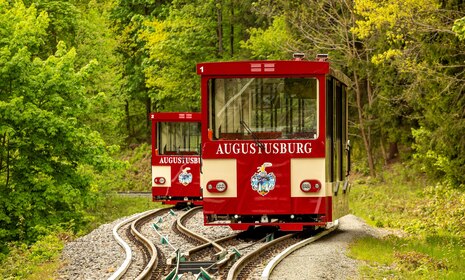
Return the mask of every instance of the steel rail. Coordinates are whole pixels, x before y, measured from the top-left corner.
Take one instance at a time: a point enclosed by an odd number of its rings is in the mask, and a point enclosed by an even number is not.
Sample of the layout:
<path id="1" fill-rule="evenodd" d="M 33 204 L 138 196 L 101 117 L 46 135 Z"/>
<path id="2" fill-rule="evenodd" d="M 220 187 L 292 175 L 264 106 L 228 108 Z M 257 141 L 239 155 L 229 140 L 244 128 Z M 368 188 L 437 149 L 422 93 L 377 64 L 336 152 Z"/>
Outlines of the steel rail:
<path id="1" fill-rule="evenodd" d="M 214 241 L 202 236 L 195 233 L 186 228 L 183 224 L 184 219 L 185 219 L 191 215 L 194 211 L 198 211 L 203 206 L 198 206 L 191 209 L 185 213 L 181 216 L 177 218 L 177 225 L 176 225 L 179 231 L 180 231 L 188 236 L 205 243 L 211 243 L 211 245 L 219 252 L 223 252 L 227 250 L 221 246 Z"/>
<path id="2" fill-rule="evenodd" d="M 210 246 L 212 246 L 210 242 L 207 242 L 195 247 L 188 250 L 185 254 L 186 256 L 190 256 L 195 253 L 200 251 Z M 221 243 L 236 238 L 238 235 L 238 233 L 236 233 L 214 240 L 214 243 Z"/>
<path id="3" fill-rule="evenodd" d="M 162 208 L 160 209 L 148 211 L 148 213 L 144 215 L 140 215 L 137 219 L 132 222 L 131 227 L 131 231 L 134 236 L 148 249 L 151 254 L 150 260 L 139 275 L 134 279 L 138 280 L 147 278 L 149 274 L 156 265 L 157 257 L 157 250 L 154 244 L 136 229 L 136 225 L 143 221 L 145 219 L 160 212 L 166 212 L 169 208 Z"/>
<path id="4" fill-rule="evenodd" d="M 281 237 L 275 239 L 265 244 L 256 250 L 244 255 L 236 261 L 230 269 L 227 276 L 226 280 L 235 280 L 239 276 L 240 272 L 249 261 L 249 260 L 258 255 L 262 252 L 275 245 L 296 235 L 295 233 L 291 234 L 288 234 Z"/>
<path id="5" fill-rule="evenodd" d="M 118 231 L 123 225 L 130 223 L 137 219 L 138 219 L 142 216 L 144 217 L 152 214 L 156 212 L 165 209 L 158 209 L 154 210 L 151 210 L 136 214 L 127 219 L 122 221 L 116 225 L 113 229 L 113 237 L 124 250 L 126 255 L 125 259 L 121 265 L 107 280 L 117 280 L 121 278 L 125 274 L 129 267 L 131 263 L 132 259 L 132 251 L 129 245 L 119 236 Z"/>
<path id="6" fill-rule="evenodd" d="M 128 244 L 119 236 L 118 231 L 122 226 L 131 222 L 135 219 L 141 215 L 142 214 L 137 214 L 127 219 L 122 221 L 113 227 L 113 236 L 120 246 L 124 249 L 126 257 L 122 264 L 108 279 L 109 280 L 116 280 L 121 278 L 127 270 L 128 269 L 132 259 L 132 251 Z"/>
<path id="7" fill-rule="evenodd" d="M 199 206 L 193 208 L 189 210 L 185 213 L 177 218 L 176 223 L 176 227 L 179 232 L 187 236 L 203 243 L 188 251 L 184 256 L 187 256 L 211 246 L 215 249 L 216 253 L 217 259 L 221 259 L 223 257 L 227 255 L 227 250 L 218 244 L 219 241 L 223 242 L 234 238 L 238 235 L 235 235 L 224 237 L 214 241 L 209 239 L 190 230 L 183 224 L 185 220 L 192 216 L 194 212 L 199 210 L 203 207 Z M 202 272 L 202 264 L 212 266 L 216 263 L 205 262 L 181 261 L 181 256 L 179 250 L 177 252 L 177 256 L 171 259 L 170 258 L 170 263 L 176 262 L 176 266 L 169 274 L 165 279 L 177 279 L 179 271 L 181 270 L 181 264 L 183 271 L 195 270 L 199 269 L 200 271 L 199 275 L 207 273 L 206 271 Z"/>
<path id="8" fill-rule="evenodd" d="M 332 227 L 328 228 L 321 232 L 316 235 L 301 241 L 289 247 L 274 257 L 267 265 L 263 271 L 261 277 L 262 280 L 268 280 L 274 268 L 286 257 L 293 252 L 319 239 L 333 231 L 338 228 L 338 221 L 336 221 L 333 225 Z"/>

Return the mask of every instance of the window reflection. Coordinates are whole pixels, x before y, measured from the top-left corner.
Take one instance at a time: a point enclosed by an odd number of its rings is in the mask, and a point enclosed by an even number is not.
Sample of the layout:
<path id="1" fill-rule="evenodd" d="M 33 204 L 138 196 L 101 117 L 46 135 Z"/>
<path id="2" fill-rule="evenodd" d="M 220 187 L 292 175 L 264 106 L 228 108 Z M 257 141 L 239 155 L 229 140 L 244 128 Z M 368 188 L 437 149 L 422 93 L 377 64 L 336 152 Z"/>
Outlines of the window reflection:
<path id="1" fill-rule="evenodd" d="M 158 124 L 158 141 L 157 145 L 160 155 L 190 155 L 199 154 L 200 144 L 200 123 L 178 122 L 162 122 Z"/>
<path id="2" fill-rule="evenodd" d="M 252 139 L 247 127 L 260 139 L 308 139 L 316 138 L 318 121 L 317 98 L 318 81 L 313 78 L 232 78 L 230 79 L 213 79 L 209 81 L 210 99 L 210 126 L 213 131 L 215 139 Z"/>

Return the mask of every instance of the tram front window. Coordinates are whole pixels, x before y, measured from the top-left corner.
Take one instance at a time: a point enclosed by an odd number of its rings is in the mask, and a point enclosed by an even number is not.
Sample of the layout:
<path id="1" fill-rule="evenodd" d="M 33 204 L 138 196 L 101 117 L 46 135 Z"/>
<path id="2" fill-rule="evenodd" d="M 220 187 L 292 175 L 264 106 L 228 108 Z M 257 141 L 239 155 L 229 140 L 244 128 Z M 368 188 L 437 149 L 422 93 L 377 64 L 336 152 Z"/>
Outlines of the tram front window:
<path id="1" fill-rule="evenodd" d="M 199 154 L 200 142 L 200 123 L 178 122 L 164 122 L 158 124 L 158 135 L 157 144 L 160 155 L 192 155 Z"/>
<path id="2" fill-rule="evenodd" d="M 318 131 L 318 120 L 317 99 L 318 81 L 313 78 L 232 78 L 228 79 L 213 79 L 209 81 L 209 94 L 210 127 L 213 131 L 215 139 L 250 139 L 255 136 L 262 139 L 315 139 Z"/>

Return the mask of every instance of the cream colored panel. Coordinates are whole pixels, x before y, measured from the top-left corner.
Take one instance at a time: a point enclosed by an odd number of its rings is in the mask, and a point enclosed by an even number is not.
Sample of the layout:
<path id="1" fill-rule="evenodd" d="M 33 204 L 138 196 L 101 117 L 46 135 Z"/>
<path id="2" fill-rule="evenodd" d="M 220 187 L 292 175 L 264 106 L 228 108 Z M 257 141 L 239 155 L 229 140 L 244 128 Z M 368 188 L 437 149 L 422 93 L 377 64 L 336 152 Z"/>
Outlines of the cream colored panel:
<path id="1" fill-rule="evenodd" d="M 152 186 L 155 187 L 171 187 L 171 166 L 152 166 Z M 155 185 L 154 180 L 157 177 L 164 177 L 166 181 L 165 184 L 156 184 Z"/>
<path id="2" fill-rule="evenodd" d="M 291 197 L 320 197 L 327 196 L 326 189 L 328 188 L 325 184 L 325 158 L 295 158 L 291 160 Z M 307 179 L 314 179 L 319 180 L 322 185 L 322 189 L 318 192 L 312 192 L 304 193 L 300 188 L 300 183 Z"/>
<path id="3" fill-rule="evenodd" d="M 202 168 L 203 174 L 201 174 L 201 186 L 203 189 L 203 197 L 237 197 L 237 165 L 235 159 L 202 159 Z M 207 183 L 212 180 L 224 180 L 227 184 L 227 190 L 222 193 L 215 193 L 209 192 L 206 188 Z"/>
<path id="4" fill-rule="evenodd" d="M 334 182 L 327 182 L 325 183 L 326 187 L 326 195 L 329 196 L 333 196 L 333 188 L 335 184 Z"/>

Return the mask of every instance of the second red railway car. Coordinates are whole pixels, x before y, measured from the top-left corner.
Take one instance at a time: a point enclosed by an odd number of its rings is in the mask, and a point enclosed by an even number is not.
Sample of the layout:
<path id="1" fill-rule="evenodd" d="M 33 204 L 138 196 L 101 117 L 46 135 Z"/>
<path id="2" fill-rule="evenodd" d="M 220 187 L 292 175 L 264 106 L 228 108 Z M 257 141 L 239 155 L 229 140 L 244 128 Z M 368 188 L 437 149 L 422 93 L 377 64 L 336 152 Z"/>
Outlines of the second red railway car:
<path id="1" fill-rule="evenodd" d="M 301 230 L 325 225 L 348 213 L 348 205 L 350 158 L 350 147 L 348 139 L 348 104 L 347 99 L 349 80 L 345 75 L 331 69 L 329 61 L 306 61 L 299 58 L 291 61 L 254 61 L 199 63 L 196 71 L 201 76 L 202 120 L 201 187 L 203 191 L 204 221 L 206 225 L 227 225 L 236 230 L 244 230 L 257 225 L 276 226 L 284 230 Z"/>
<path id="2" fill-rule="evenodd" d="M 202 205 L 202 197 L 200 185 L 200 176 L 199 171 L 200 165 L 201 113 L 179 112 L 161 112 L 159 113 L 151 113 L 150 116 L 152 123 L 152 157 L 151 161 L 152 169 L 152 200 L 165 203 L 163 204 L 182 205 L 189 204 Z"/>

